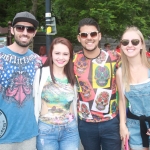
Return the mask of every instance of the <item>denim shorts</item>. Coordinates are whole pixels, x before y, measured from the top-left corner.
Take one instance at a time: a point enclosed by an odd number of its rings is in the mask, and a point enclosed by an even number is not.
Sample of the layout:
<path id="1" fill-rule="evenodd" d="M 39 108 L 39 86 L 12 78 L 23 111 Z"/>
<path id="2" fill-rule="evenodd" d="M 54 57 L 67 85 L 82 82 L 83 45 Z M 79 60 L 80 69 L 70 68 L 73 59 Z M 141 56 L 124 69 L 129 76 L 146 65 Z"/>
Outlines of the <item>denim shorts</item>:
<path id="1" fill-rule="evenodd" d="M 139 120 L 136 120 L 127 118 L 127 126 L 130 134 L 129 143 L 130 148 L 132 148 L 134 150 L 143 150 L 142 140 L 140 130 L 140 124 Z M 148 128 L 149 128 L 148 125 L 147 121 L 146 123 Z M 150 142 L 150 137 L 149 139 L 149 144 Z"/>
<path id="2" fill-rule="evenodd" d="M 79 144 L 79 136 L 77 124 L 76 120 L 74 119 L 73 121 L 67 124 L 63 125 L 57 125 L 47 124 L 40 121 L 39 122 L 39 135 L 37 137 L 37 150 L 78 150 Z"/>

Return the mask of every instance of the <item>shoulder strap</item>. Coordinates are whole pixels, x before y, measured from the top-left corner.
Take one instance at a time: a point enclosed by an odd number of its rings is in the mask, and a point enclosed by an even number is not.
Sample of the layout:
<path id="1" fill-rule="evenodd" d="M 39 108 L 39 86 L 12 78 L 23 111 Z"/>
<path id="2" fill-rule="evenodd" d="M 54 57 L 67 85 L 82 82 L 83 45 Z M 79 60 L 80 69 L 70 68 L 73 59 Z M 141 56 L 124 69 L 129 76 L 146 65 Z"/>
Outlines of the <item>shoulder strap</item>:
<path id="1" fill-rule="evenodd" d="M 148 78 L 150 78 L 150 68 L 148 71 Z"/>
<path id="2" fill-rule="evenodd" d="M 42 73 L 42 67 L 38 68 L 40 69 L 39 81 L 39 85 L 40 84 Z"/>

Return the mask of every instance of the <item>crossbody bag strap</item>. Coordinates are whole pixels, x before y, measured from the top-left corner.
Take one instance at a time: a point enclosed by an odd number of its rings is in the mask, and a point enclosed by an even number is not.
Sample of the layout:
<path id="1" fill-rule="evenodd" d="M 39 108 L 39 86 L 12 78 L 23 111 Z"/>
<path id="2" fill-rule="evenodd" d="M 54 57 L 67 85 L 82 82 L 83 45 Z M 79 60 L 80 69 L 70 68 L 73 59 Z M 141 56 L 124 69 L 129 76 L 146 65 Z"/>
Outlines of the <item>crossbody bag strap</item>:
<path id="1" fill-rule="evenodd" d="M 40 71 L 39 80 L 39 86 L 40 84 L 40 83 L 42 75 L 42 67 L 40 67 Z"/>

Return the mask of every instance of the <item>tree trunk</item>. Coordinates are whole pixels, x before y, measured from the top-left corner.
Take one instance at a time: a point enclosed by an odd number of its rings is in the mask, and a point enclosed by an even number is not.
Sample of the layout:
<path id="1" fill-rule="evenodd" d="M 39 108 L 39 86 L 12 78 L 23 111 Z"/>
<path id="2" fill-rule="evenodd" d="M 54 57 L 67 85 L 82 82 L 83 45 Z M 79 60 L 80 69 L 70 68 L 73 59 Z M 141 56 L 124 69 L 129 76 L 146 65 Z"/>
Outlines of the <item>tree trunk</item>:
<path id="1" fill-rule="evenodd" d="M 32 0 L 32 4 L 33 4 L 31 9 L 30 11 L 35 17 L 36 15 L 37 9 L 37 5 L 38 1 L 37 3 L 38 0 Z"/>

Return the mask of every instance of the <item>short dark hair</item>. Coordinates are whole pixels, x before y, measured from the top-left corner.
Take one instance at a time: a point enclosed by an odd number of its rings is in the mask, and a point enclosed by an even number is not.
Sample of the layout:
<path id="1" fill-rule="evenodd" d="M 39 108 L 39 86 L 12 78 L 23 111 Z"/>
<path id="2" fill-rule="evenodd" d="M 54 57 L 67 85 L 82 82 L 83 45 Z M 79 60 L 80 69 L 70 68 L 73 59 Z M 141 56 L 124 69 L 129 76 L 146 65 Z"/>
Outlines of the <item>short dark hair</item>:
<path id="1" fill-rule="evenodd" d="M 104 46 L 105 47 L 111 44 L 109 43 L 105 43 Z"/>
<path id="2" fill-rule="evenodd" d="M 80 19 L 78 26 L 78 33 L 80 33 L 80 28 L 85 25 L 94 26 L 96 27 L 99 32 L 100 32 L 100 28 L 98 23 L 92 18 L 85 18 L 81 20 Z"/>

